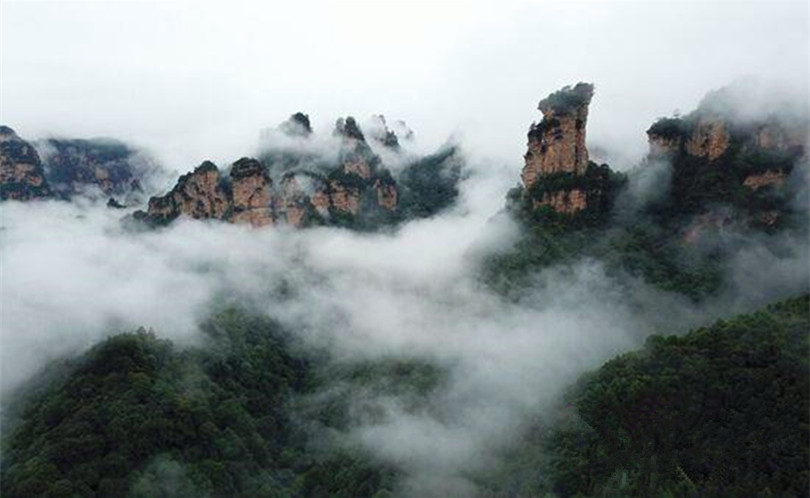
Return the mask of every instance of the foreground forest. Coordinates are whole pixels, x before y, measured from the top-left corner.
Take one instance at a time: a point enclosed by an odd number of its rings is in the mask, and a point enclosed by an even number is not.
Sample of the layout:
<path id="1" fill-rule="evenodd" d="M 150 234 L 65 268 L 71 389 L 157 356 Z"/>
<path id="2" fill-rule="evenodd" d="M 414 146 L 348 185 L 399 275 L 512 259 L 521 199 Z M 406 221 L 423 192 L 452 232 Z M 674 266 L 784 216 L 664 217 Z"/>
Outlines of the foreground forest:
<path id="1" fill-rule="evenodd" d="M 338 362 L 324 351 L 307 350 L 274 322 L 230 308 L 216 314 L 203 327 L 206 345 L 185 350 L 144 330 L 111 337 L 78 358 L 53 365 L 32 382 L 14 405 L 21 407 L 3 441 L 2 481 L 4 497 L 297 496 L 388 496 L 397 491 L 398 471 L 375 460 L 339 436 L 359 418 L 375 419 L 374 406 L 350 406 L 351 392 L 370 391 L 391 396 L 416 411 L 430 406 L 430 394 L 441 387 L 445 373 L 439 365 L 408 359 L 353 363 Z M 500 456 L 496 470 L 474 477 L 486 495 L 499 496 L 686 496 L 737 496 L 763 493 L 775 496 L 807 496 L 808 466 L 808 336 L 808 295 L 774 304 L 754 313 L 721 320 L 680 337 L 651 335 L 643 349 L 622 355 L 580 378 L 551 416 L 541 416 L 522 441 Z M 328 395 L 315 395 L 329 385 Z"/>

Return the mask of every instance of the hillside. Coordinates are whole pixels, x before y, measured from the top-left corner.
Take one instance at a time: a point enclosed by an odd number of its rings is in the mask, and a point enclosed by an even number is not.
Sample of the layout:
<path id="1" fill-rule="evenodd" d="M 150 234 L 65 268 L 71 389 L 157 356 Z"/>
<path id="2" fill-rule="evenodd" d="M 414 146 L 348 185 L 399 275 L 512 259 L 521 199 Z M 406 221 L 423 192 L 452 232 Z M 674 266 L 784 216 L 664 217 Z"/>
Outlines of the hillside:
<path id="1" fill-rule="evenodd" d="M 527 439 L 505 457 L 503 467 L 488 483 L 494 496 L 535 496 L 550 492 L 556 496 L 808 496 L 810 453 L 807 445 L 810 423 L 808 344 L 810 297 L 806 294 L 749 314 L 721 320 L 680 337 L 650 336 L 644 348 L 613 359 L 594 372 L 583 375 L 569 391 L 553 417 L 554 423 L 536 425 Z"/>
<path id="2" fill-rule="evenodd" d="M 418 359 L 352 363 L 334 362 L 325 352 L 304 348 L 272 322 L 228 309 L 205 323 L 206 345 L 183 350 L 145 330 L 109 338 L 77 359 L 58 364 L 28 385 L 18 401 L 25 401 L 11 432 L 4 432 L 2 474 L 4 496 L 172 496 L 385 496 L 397 490 L 399 472 L 339 437 L 361 417 L 373 421 L 377 408 L 351 405 L 363 392 L 392 397 L 417 412 L 429 405 L 430 394 L 442 384 L 443 370 Z M 524 496 L 552 492 L 557 496 L 649 495 L 743 495 L 768 490 L 775 495 L 807 496 L 808 472 L 808 338 L 810 297 L 804 295 L 750 314 L 722 320 L 679 337 L 650 336 L 644 349 L 619 356 L 578 380 L 554 415 L 538 414 L 541 424 L 529 429 L 523 441 L 503 454 L 493 471 L 474 478 L 483 489 L 496 496 Z"/>
<path id="3" fill-rule="evenodd" d="M 183 350 L 145 330 L 113 336 L 76 359 L 57 364 L 22 389 L 12 405 L 17 407 L 12 431 L 4 430 L 2 472 L 3 494 L 8 497 L 63 496 L 101 497 L 206 496 L 218 497 L 335 496 L 381 496 L 394 485 L 395 470 L 371 462 L 365 451 L 341 442 L 339 434 L 353 423 L 349 415 L 351 390 L 364 389 L 415 399 L 416 404 L 439 383 L 440 372 L 430 365 L 404 360 L 349 364 L 330 361 L 323 351 L 306 350 L 273 322 L 242 311 L 225 310 L 203 325 L 206 345 Z M 337 390 L 328 396 L 314 394 L 326 390 Z"/>

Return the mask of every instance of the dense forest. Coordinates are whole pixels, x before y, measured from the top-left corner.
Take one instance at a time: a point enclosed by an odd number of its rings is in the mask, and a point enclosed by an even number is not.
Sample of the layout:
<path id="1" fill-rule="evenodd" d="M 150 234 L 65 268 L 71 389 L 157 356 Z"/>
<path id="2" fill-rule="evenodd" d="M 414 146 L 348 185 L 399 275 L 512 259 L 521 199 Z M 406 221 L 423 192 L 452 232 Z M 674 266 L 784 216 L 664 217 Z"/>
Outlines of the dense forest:
<path id="1" fill-rule="evenodd" d="M 78 358 L 53 365 L 23 389 L 3 439 L 2 481 L 4 497 L 291 496 L 388 496 L 397 491 L 398 470 L 383 464 L 339 436 L 358 418 L 375 418 L 374 406 L 350 406 L 351 393 L 363 390 L 391 395 L 416 410 L 429 403 L 429 394 L 442 386 L 443 368 L 415 358 L 346 363 L 329 358 L 327 351 L 307 348 L 276 323 L 243 310 L 226 309 L 204 324 L 206 344 L 191 348 L 180 348 L 144 330 L 113 336 Z M 549 493 L 559 496 L 734 496 L 764 493 L 779 496 L 807 496 L 808 460 L 808 313 L 810 298 L 806 295 L 677 336 L 651 336 L 642 350 L 621 355 L 576 382 L 555 414 L 530 429 L 520 444 L 504 453 L 493 473 L 476 477 L 482 489 L 495 496 L 525 496 Z M 330 386 L 329 395 L 312 396 Z"/>
<path id="2" fill-rule="evenodd" d="M 428 365 L 400 361 L 346 365 L 327 362 L 323 352 L 305 351 L 275 323 L 232 308 L 217 314 L 203 325 L 206 345 L 183 350 L 145 330 L 113 336 L 78 358 L 55 365 L 25 388 L 26 395 L 16 403 L 23 407 L 3 441 L 2 483 L 4 496 L 102 497 L 207 496 L 381 496 L 393 486 L 394 470 L 372 464 L 362 450 L 343 446 L 333 433 L 348 427 L 348 397 L 337 395 L 317 399 L 307 397 L 331 381 L 336 387 L 345 381 L 355 388 L 408 390 L 424 395 L 438 383 L 439 372 Z"/>
<path id="3" fill-rule="evenodd" d="M 548 493 L 557 496 L 808 496 L 808 483 L 810 423 L 808 345 L 810 296 L 782 301 L 757 312 L 719 321 L 681 336 L 650 336 L 643 349 L 621 355 L 595 371 L 584 375 L 569 390 L 550 423 L 536 424 L 524 442 L 509 453 L 501 467 L 488 482 L 493 496 L 539 496 Z"/>

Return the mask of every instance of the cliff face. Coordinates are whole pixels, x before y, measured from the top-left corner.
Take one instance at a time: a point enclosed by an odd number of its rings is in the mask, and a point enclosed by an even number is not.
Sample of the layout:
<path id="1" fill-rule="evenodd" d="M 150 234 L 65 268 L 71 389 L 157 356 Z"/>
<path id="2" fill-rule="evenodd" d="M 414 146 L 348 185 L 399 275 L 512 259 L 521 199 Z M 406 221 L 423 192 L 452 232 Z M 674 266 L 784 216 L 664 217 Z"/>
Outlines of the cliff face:
<path id="1" fill-rule="evenodd" d="M 39 156 L 33 146 L 19 137 L 10 127 L 0 126 L 0 200 L 18 200 L 22 201 L 52 198 L 54 193 L 45 177 L 44 169 Z"/>
<path id="2" fill-rule="evenodd" d="M 528 190 L 544 177 L 551 174 L 565 172 L 583 176 L 588 165 L 588 152 L 585 144 L 588 107 L 593 95 L 593 84 L 579 83 L 574 88 L 566 87 L 542 100 L 538 107 L 544 115 L 540 124 L 532 124 L 528 136 L 528 150 L 525 156 L 525 164 L 522 174 L 523 183 Z"/>
<path id="3" fill-rule="evenodd" d="M 672 167 L 672 182 L 668 210 L 695 216 L 686 231 L 685 239 L 695 241 L 699 233 L 737 223 L 760 225 L 773 228 L 793 209 L 789 206 L 788 177 L 796 165 L 807 163 L 806 142 L 809 126 L 806 118 L 797 119 L 783 112 L 766 110 L 755 115 L 740 115 L 735 109 L 741 106 L 737 88 L 732 86 L 709 93 L 696 110 L 684 117 L 664 118 L 657 121 L 647 132 L 650 146 L 649 157 L 655 159 L 667 158 Z"/>
<path id="4" fill-rule="evenodd" d="M 685 122 L 677 118 L 666 118 L 661 120 L 647 131 L 650 148 L 650 156 L 654 157 L 669 156 L 680 153 L 684 153 L 694 157 L 706 159 L 712 161 L 720 157 L 729 147 L 731 140 L 726 124 L 723 119 L 717 116 L 703 116 Z"/>
<path id="5" fill-rule="evenodd" d="M 587 205 L 587 196 L 584 190 L 580 189 L 573 189 L 571 190 L 564 190 L 553 192 L 543 194 L 540 200 L 535 202 L 535 207 L 538 208 L 546 206 L 550 207 L 558 213 L 573 214 L 586 209 Z"/>
<path id="6" fill-rule="evenodd" d="M 149 200 L 147 213 L 149 218 L 159 223 L 167 223 L 182 215 L 197 219 L 222 219 L 232 205 L 232 201 L 222 187 L 220 174 L 217 168 L 213 163 L 206 161 L 199 166 L 192 172 L 180 177 L 174 188 L 167 195 L 160 197 L 153 197 Z"/>
<path id="7" fill-rule="evenodd" d="M 297 228 L 301 228 L 321 219 L 328 219 L 332 205 L 332 197 L 330 189 L 322 176 L 307 172 L 300 171 L 285 173 L 281 181 L 281 189 L 276 208 L 279 218 L 288 224 Z"/>
<path id="8" fill-rule="evenodd" d="M 594 91 L 593 84 L 580 83 L 572 87 L 565 87 L 542 100 L 538 107 L 543 114 L 542 122 L 532 124 L 528 134 L 528 150 L 524 157 L 525 163 L 521 176 L 524 184 L 524 199 L 529 201 L 533 209 L 549 208 L 557 213 L 572 215 L 601 204 L 603 199 L 610 173 L 606 166 L 599 167 L 589 161 L 586 143 L 586 129 L 589 105 Z"/>
<path id="9" fill-rule="evenodd" d="M 722 155 L 728 148 L 730 144 L 730 136 L 723 121 L 715 117 L 703 117 L 698 120 L 693 132 L 686 142 L 686 152 L 692 156 L 705 158 L 711 161 L 716 159 Z"/>
<path id="10" fill-rule="evenodd" d="M 244 158 L 238 161 L 232 166 L 230 174 L 232 189 L 231 219 L 235 223 L 245 223 L 254 226 L 272 225 L 275 221 L 273 207 L 275 200 L 272 181 L 263 165 L 254 159 Z"/>
<path id="11" fill-rule="evenodd" d="M 356 216 L 364 209 L 379 210 L 393 214 L 397 207 L 397 187 L 388 170 L 384 168 L 379 157 L 374 153 L 366 142 L 363 134 L 352 117 L 337 120 L 334 134 L 341 138 L 341 148 L 339 156 L 341 165 L 338 171 L 329 175 L 329 186 L 331 194 L 331 203 L 334 210 Z M 376 130 L 375 135 L 382 144 L 394 148 L 398 147 L 395 134 L 386 128 L 384 118 L 377 116 L 377 124 L 383 127 Z"/>

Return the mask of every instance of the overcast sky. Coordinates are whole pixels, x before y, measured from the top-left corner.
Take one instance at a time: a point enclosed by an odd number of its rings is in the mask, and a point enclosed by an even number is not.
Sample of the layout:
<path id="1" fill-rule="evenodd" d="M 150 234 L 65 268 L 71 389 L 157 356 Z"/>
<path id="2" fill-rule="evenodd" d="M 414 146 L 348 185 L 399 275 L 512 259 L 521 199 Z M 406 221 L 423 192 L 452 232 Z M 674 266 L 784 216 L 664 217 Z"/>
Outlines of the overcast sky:
<path id="1" fill-rule="evenodd" d="M 451 134 L 459 134 L 471 149 L 521 166 L 528 125 L 539 118 L 537 101 L 560 86 L 583 80 L 594 82 L 597 88 L 589 125 L 589 144 L 622 152 L 631 161 L 645 151 L 645 130 L 655 117 L 693 109 L 705 92 L 746 76 L 755 76 L 804 92 L 808 86 L 808 1 L 662 1 L 412 2 L 72 1 L 2 0 L 0 120 L 28 139 L 53 133 L 70 136 L 112 136 L 132 140 L 153 150 L 171 169 L 186 170 L 207 157 L 223 163 L 252 152 L 260 127 L 274 125 L 297 110 L 309 113 L 316 128 L 330 128 L 336 117 L 349 114 L 364 118 L 375 112 L 406 120 L 428 148 L 439 144 Z M 614 166 L 623 169 L 628 165 L 616 155 Z"/>

